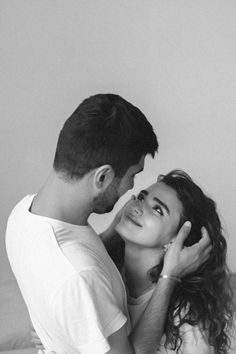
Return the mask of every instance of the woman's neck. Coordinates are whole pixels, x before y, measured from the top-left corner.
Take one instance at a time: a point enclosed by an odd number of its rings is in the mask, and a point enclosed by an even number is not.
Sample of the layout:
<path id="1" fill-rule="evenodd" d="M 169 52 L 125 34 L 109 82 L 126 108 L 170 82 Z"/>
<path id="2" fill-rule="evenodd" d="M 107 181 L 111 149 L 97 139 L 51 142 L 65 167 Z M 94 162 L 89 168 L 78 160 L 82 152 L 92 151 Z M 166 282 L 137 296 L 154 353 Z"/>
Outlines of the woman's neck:
<path id="1" fill-rule="evenodd" d="M 129 292 L 132 297 L 139 297 L 154 286 L 150 278 L 148 273 L 150 269 L 160 263 L 163 258 L 164 254 L 162 248 L 144 248 L 131 243 L 126 243 L 125 246 L 124 269 L 126 284 L 128 288 Z"/>

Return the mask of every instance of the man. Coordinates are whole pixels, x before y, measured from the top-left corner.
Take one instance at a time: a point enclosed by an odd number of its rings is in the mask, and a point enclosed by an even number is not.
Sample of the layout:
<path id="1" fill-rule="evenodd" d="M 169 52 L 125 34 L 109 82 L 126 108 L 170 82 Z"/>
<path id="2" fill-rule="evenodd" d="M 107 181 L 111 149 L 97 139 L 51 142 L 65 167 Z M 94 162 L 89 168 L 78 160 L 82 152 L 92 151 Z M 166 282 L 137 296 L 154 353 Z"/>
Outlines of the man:
<path id="1" fill-rule="evenodd" d="M 165 260 L 162 275 L 168 275 L 159 281 L 150 304 L 135 328 L 131 330 L 128 316 L 125 287 L 120 275 L 107 253 L 102 241 L 88 223 L 88 218 L 92 212 L 102 214 L 111 210 L 118 199 L 129 189 L 133 188 L 134 176 L 143 170 L 145 156 L 149 154 L 154 155 L 158 148 L 158 142 L 151 125 L 141 111 L 119 96 L 111 94 L 98 94 L 83 101 L 72 115 L 66 121 L 59 136 L 52 173 L 37 195 L 25 197 L 14 209 L 9 218 L 6 235 L 6 246 L 11 265 L 28 308 L 32 322 L 46 350 L 66 354 L 82 353 L 87 354 L 109 354 L 154 353 L 161 338 L 166 311 L 172 291 L 175 285 L 175 280 L 192 270 L 205 260 L 209 252 L 209 239 L 206 235 L 199 244 L 187 250 L 182 247 L 189 228 L 185 226 L 181 230 L 169 256 Z M 105 239 L 109 240 L 112 228 L 105 235 Z"/>

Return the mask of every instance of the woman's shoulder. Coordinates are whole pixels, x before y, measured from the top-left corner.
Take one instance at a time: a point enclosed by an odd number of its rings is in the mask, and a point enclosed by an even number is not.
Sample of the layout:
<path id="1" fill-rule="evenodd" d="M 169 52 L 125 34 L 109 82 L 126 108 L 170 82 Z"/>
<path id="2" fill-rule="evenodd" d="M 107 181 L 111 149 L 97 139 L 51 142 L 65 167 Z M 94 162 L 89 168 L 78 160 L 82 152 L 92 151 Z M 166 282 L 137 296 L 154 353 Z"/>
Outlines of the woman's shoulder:
<path id="1" fill-rule="evenodd" d="M 192 325 L 188 322 L 184 322 L 180 327 L 180 334 L 182 341 L 180 354 L 185 354 L 214 354 L 214 348 L 209 345 L 208 340 L 208 336 L 201 323 L 195 324 L 197 325 Z M 181 316 L 182 319 L 187 316 L 190 306 L 188 303 L 183 309 L 182 307 Z M 168 350 L 162 347 L 160 351 L 156 353 L 161 354 L 169 354 L 177 352 L 168 349 Z M 176 315 L 174 321 L 175 325 L 179 325 L 180 321 L 180 317 Z"/>
<path id="2" fill-rule="evenodd" d="M 207 338 L 206 333 L 202 330 L 201 325 L 197 325 L 193 326 L 187 323 L 184 323 L 180 328 L 180 333 L 182 340 L 181 348 L 179 353 L 184 354 L 214 354 L 214 348 L 209 345 L 208 342 Z M 164 336 L 161 345 L 157 354 L 169 354 L 176 353 L 176 350 L 166 349 L 164 346 L 165 338 Z"/>

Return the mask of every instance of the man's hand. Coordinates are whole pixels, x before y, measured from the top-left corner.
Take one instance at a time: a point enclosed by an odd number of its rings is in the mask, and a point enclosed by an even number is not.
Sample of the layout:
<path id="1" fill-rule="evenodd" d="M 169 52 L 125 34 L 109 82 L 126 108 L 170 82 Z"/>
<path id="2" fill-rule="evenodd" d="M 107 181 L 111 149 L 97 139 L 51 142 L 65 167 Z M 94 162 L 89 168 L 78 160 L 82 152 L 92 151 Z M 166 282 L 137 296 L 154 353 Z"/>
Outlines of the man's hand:
<path id="1" fill-rule="evenodd" d="M 99 235 L 101 238 L 106 247 L 109 247 L 111 241 L 113 244 L 113 240 L 111 239 L 118 238 L 119 238 L 119 236 L 116 232 L 115 228 L 120 221 L 123 214 L 124 210 L 131 201 L 135 199 L 135 196 L 132 195 L 131 197 L 117 213 L 114 218 L 114 219 L 109 227 L 104 232 Z"/>
<path id="2" fill-rule="evenodd" d="M 31 327 L 31 332 L 30 330 L 31 337 L 31 341 L 34 345 L 36 349 L 40 350 L 44 350 L 44 346 L 43 345 L 34 328 L 32 324 Z"/>
<path id="3" fill-rule="evenodd" d="M 164 263 L 162 273 L 163 274 L 175 276 L 181 278 L 193 272 L 208 259 L 212 247 L 208 233 L 206 229 L 202 226 L 202 237 L 199 242 L 195 244 L 190 247 L 184 247 L 184 242 L 188 235 L 191 229 L 191 223 L 186 221 L 179 231 L 177 237 L 168 250 L 164 258 Z"/>

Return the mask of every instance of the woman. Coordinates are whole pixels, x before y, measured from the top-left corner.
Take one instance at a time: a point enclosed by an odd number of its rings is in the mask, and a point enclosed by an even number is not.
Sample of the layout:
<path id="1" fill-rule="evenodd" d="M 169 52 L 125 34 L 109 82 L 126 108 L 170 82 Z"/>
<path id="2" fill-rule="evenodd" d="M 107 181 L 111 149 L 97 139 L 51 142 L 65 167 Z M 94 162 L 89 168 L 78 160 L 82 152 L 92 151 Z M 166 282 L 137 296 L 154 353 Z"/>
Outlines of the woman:
<path id="1" fill-rule="evenodd" d="M 134 326 L 143 312 L 161 275 L 163 257 L 180 227 L 186 220 L 190 221 L 192 226 L 191 231 L 185 243 L 186 247 L 198 242 L 201 237 L 201 226 L 205 227 L 209 233 L 213 247 L 209 259 L 198 270 L 182 279 L 172 278 L 177 283 L 171 299 L 166 320 L 162 344 L 156 353 L 183 353 L 187 354 L 226 353 L 230 345 L 229 331 L 232 326 L 232 293 L 229 283 L 229 274 L 226 262 L 226 241 L 223 235 L 221 224 L 214 201 L 207 197 L 185 172 L 176 170 L 164 175 L 159 176 L 158 181 L 147 189 L 139 193 L 136 199 L 127 204 L 116 230 L 122 239 L 119 246 L 109 250 L 111 256 L 123 275 L 129 296 L 129 307 L 132 325 Z M 166 255 L 171 256 L 171 246 Z"/>

